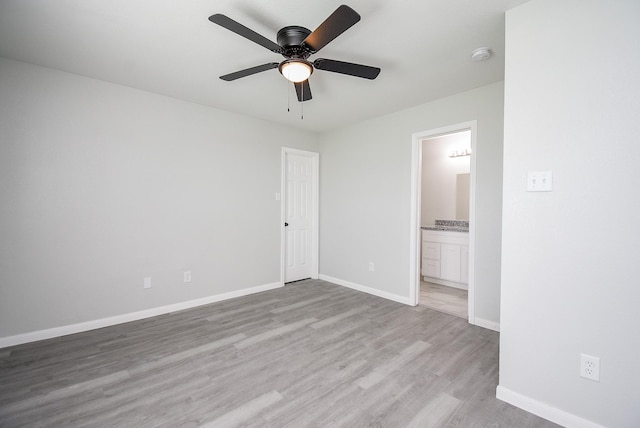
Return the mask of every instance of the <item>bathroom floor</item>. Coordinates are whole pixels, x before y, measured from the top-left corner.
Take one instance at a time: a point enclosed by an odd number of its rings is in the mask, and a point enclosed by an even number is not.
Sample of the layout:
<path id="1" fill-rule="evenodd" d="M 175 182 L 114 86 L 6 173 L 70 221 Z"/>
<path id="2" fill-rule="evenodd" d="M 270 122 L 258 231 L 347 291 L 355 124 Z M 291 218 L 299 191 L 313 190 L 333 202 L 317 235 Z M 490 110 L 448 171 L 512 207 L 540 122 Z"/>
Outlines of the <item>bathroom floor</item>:
<path id="1" fill-rule="evenodd" d="M 468 318 L 468 291 L 464 290 L 423 281 L 421 281 L 419 301 L 420 305 L 466 319 Z"/>

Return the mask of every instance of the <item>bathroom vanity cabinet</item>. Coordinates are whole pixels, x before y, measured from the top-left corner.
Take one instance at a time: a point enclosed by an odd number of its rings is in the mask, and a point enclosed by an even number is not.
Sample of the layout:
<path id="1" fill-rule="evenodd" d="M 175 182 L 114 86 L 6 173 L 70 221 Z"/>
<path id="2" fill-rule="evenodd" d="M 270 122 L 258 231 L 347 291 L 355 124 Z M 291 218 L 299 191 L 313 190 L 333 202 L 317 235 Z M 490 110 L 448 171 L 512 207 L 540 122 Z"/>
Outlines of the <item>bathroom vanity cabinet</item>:
<path id="1" fill-rule="evenodd" d="M 468 281 L 468 232 L 423 230 L 422 233 L 422 262 L 421 271 L 425 281 L 466 289 Z"/>

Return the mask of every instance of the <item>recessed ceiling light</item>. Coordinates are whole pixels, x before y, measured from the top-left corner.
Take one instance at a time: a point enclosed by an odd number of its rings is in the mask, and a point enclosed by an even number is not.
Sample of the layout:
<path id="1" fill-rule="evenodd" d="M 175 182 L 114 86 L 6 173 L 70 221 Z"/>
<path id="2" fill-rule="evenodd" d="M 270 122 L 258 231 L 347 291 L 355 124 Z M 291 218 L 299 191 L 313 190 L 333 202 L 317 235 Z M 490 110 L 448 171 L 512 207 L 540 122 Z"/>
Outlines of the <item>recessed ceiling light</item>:
<path id="1" fill-rule="evenodd" d="M 472 60 L 477 62 L 484 61 L 490 58 L 493 54 L 491 48 L 487 47 L 480 47 L 472 51 L 471 58 Z"/>

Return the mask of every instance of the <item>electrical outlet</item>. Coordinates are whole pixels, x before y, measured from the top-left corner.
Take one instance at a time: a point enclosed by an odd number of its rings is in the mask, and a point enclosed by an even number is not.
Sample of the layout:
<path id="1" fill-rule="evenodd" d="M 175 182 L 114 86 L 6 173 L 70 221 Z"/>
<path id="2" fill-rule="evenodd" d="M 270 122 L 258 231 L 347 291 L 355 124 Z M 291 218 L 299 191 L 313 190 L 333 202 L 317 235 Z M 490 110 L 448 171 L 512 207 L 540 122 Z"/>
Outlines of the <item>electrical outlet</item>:
<path id="1" fill-rule="evenodd" d="M 601 358 L 584 354 L 581 354 L 581 358 L 580 373 L 581 377 L 596 381 L 599 381 L 600 375 L 600 359 Z"/>
<path id="2" fill-rule="evenodd" d="M 145 277 L 144 280 L 143 287 L 144 289 L 148 289 L 151 288 L 151 277 Z"/>
<path id="3" fill-rule="evenodd" d="M 191 271 L 184 271 L 183 274 L 183 279 L 184 283 L 186 283 L 191 282 L 192 278 Z"/>
<path id="4" fill-rule="evenodd" d="M 369 271 L 374 272 L 375 270 L 375 266 L 373 262 L 369 262 Z"/>

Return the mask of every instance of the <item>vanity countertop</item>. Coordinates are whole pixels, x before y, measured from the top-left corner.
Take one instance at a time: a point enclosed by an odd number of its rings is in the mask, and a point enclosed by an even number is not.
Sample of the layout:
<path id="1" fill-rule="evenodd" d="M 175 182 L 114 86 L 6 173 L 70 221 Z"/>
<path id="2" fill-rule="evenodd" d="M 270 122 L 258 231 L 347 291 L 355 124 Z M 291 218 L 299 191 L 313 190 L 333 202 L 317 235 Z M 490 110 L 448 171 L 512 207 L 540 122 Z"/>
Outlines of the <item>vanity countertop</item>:
<path id="1" fill-rule="evenodd" d="M 435 225 L 422 226 L 421 228 L 422 230 L 443 231 L 462 232 L 469 233 L 469 220 L 435 220 Z"/>

